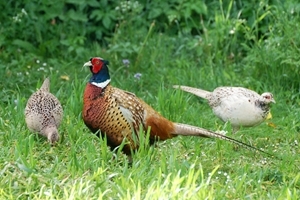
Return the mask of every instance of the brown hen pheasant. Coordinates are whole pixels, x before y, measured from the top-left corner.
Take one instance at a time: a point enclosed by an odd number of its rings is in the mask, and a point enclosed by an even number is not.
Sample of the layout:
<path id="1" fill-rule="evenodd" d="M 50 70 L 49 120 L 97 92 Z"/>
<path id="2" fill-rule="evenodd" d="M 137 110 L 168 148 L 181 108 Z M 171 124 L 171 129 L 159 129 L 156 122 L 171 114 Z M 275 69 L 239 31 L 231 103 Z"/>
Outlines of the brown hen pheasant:
<path id="1" fill-rule="evenodd" d="M 145 133 L 150 127 L 150 143 L 152 144 L 157 140 L 164 140 L 172 138 L 178 135 L 208 137 L 213 137 L 228 141 L 248 148 L 263 152 L 263 151 L 244 143 L 226 136 L 197 127 L 185 124 L 175 123 L 170 121 L 162 116 L 151 107 L 132 93 L 116 88 L 110 85 L 110 79 L 108 67 L 108 61 L 98 57 L 89 59 L 91 60 L 84 64 L 84 66 L 89 67 L 92 74 L 92 76 L 86 86 L 83 99 L 83 111 L 82 113 L 83 119 L 86 125 L 94 134 L 100 130 L 101 134 L 105 134 L 107 139 L 108 145 L 113 148 L 119 146 L 125 139 L 125 144 L 123 151 L 127 154 L 131 154 L 131 150 L 135 150 L 139 148 L 139 137 L 145 137 L 145 134 L 141 135 L 140 129 L 144 130 Z"/>
<path id="2" fill-rule="evenodd" d="M 43 83 L 40 89 L 31 95 L 31 96 L 28 100 L 25 110 L 25 120 L 28 127 L 30 131 L 37 132 L 41 135 L 45 136 L 51 144 L 55 144 L 59 139 L 58 128 L 60 124 L 63 117 L 63 109 L 58 99 L 54 95 L 50 93 L 50 83 L 49 78 L 46 78 Z"/>

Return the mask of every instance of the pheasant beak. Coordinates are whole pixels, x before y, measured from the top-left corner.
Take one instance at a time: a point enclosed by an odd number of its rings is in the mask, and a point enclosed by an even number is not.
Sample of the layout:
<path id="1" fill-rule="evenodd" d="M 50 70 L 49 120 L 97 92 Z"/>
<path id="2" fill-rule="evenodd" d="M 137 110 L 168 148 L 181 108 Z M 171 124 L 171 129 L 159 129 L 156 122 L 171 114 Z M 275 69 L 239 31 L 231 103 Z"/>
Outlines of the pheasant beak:
<path id="1" fill-rule="evenodd" d="M 275 104 L 276 104 L 276 101 L 273 99 L 270 101 Z"/>
<path id="2" fill-rule="evenodd" d="M 86 62 L 83 66 L 84 67 L 91 67 L 92 65 L 91 61 Z"/>

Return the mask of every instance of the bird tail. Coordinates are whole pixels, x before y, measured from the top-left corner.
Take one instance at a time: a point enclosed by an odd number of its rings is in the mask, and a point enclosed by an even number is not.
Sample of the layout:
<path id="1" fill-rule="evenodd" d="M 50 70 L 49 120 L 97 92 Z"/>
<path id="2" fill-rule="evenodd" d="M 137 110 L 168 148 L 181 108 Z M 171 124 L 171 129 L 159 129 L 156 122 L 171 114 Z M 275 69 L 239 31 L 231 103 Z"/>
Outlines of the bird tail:
<path id="1" fill-rule="evenodd" d="M 237 145 L 241 146 L 250 150 L 258 151 L 268 155 L 269 156 L 273 157 L 274 155 L 271 154 L 262 150 L 245 143 L 229 137 L 218 133 L 214 132 L 198 127 L 185 124 L 175 123 L 175 131 L 171 134 L 175 135 L 192 136 L 197 136 L 209 138 L 217 138 L 223 140 L 225 140 Z"/>
<path id="2" fill-rule="evenodd" d="M 207 99 L 207 95 L 211 93 L 211 92 L 196 88 L 186 86 L 174 85 L 173 84 L 173 88 L 180 89 L 187 92 L 191 93 L 202 98 Z"/>
<path id="3" fill-rule="evenodd" d="M 48 76 L 44 81 L 40 89 L 41 90 L 49 92 L 50 90 L 50 81 Z"/>

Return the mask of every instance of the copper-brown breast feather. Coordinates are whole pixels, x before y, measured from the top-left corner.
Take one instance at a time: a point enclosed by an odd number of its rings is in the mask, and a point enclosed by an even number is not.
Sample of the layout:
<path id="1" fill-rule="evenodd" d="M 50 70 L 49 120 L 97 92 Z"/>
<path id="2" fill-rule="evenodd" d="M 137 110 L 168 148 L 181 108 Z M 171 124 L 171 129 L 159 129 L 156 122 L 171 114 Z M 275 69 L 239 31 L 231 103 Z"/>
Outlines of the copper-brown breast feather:
<path id="1" fill-rule="evenodd" d="M 113 147 L 120 145 L 125 137 L 131 134 L 131 129 L 130 125 L 123 116 L 121 111 L 115 99 L 111 94 L 112 88 L 109 86 L 103 90 L 99 88 L 88 83 L 84 94 L 84 98 L 83 117 L 85 124 L 89 127 L 91 131 L 96 132 L 99 130 L 103 133 L 105 133 L 108 140 L 108 144 Z"/>

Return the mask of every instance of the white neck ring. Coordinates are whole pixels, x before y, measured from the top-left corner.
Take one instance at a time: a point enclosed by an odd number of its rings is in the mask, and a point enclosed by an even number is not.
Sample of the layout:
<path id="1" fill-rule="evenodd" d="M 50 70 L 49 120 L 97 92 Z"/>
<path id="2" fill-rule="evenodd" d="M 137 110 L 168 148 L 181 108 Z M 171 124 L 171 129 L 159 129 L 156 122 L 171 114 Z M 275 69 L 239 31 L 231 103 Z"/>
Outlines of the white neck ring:
<path id="1" fill-rule="evenodd" d="M 111 80 L 109 79 L 105 81 L 100 83 L 95 82 L 91 82 L 91 84 L 97 86 L 95 87 L 104 88 L 110 83 Z"/>

